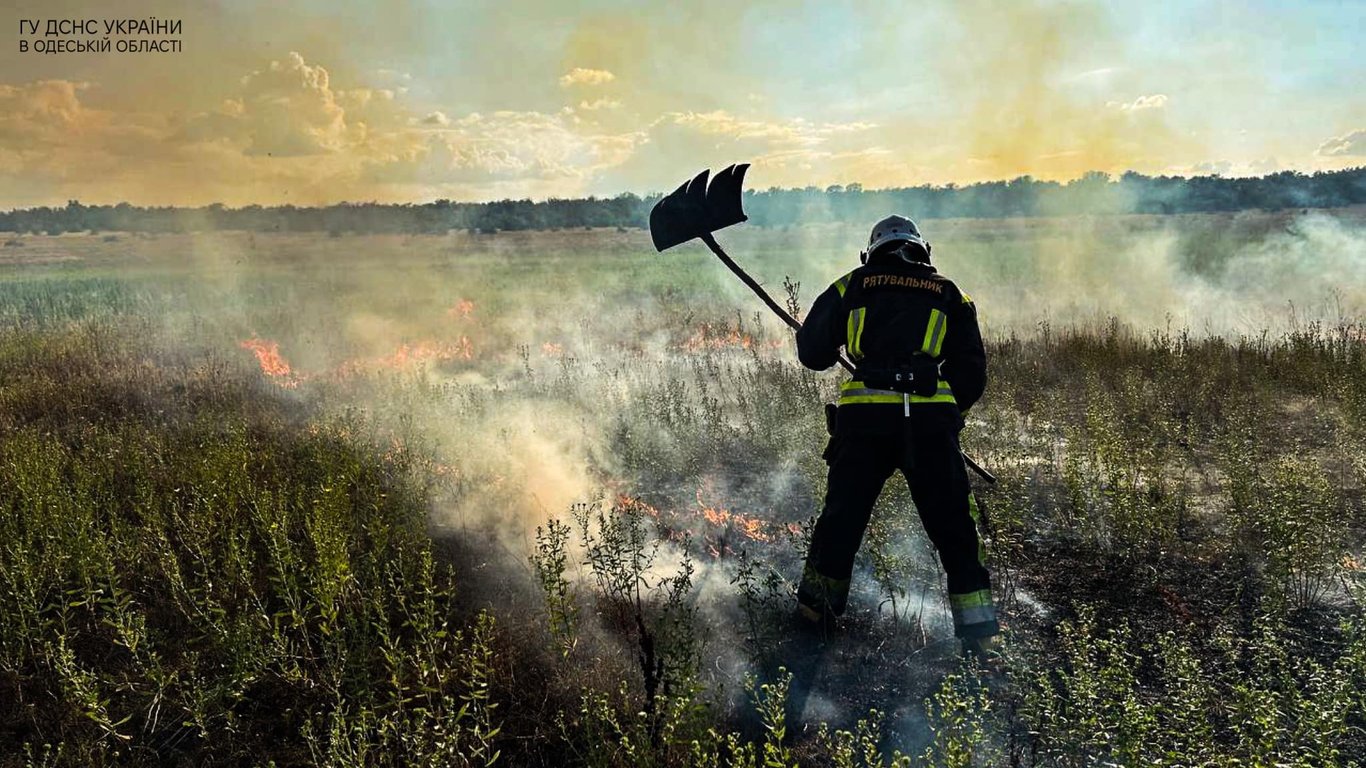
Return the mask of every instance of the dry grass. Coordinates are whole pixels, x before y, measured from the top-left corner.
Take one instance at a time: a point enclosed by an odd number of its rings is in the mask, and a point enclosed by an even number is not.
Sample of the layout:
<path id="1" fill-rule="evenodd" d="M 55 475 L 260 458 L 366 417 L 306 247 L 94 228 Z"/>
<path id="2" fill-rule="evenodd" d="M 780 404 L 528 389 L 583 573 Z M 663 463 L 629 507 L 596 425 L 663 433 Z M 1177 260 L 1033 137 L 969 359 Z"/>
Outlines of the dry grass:
<path id="1" fill-rule="evenodd" d="M 0 764 L 397 764 L 501 761 L 510 764 L 868 764 L 900 750 L 924 765 L 1348 765 L 1366 750 L 1366 638 L 1363 634 L 1366 339 L 1359 326 L 1299 324 L 1286 333 L 1223 338 L 1109 325 L 1048 327 L 992 341 L 993 386 L 965 432 L 968 449 L 1002 477 L 989 492 L 993 567 L 1008 626 L 1012 676 L 988 689 L 954 659 L 939 575 L 902 488 L 887 487 L 860 563 L 849 618 L 835 638 L 801 637 L 787 624 L 791 585 L 823 484 L 819 403 L 836 379 L 797 368 L 780 330 L 746 313 L 703 255 L 646 256 L 633 233 L 568 231 L 543 235 L 370 238 L 222 235 L 200 238 L 32 238 L 3 254 L 0 316 Z M 1017 234 L 1008 222 L 948 222 L 941 243 L 972 242 L 983 260 Z M 271 338 L 300 375 L 294 387 L 263 375 L 241 339 Z M 829 268 L 809 250 L 837 234 L 786 232 L 809 276 Z M 475 354 L 414 356 L 415 345 L 465 337 Z M 1168 221 L 1112 224 L 1139 235 Z M 1030 222 L 1055 236 L 1075 221 Z M 1249 219 L 1248 232 L 1283 225 Z"/>

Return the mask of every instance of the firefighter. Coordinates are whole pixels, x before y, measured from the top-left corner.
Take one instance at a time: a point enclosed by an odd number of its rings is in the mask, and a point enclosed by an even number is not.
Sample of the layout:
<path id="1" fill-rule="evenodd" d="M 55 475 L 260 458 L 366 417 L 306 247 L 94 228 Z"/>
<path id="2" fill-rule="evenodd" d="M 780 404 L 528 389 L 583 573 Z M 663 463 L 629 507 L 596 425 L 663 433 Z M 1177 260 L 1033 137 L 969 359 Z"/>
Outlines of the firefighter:
<path id="1" fill-rule="evenodd" d="M 856 366 L 854 378 L 842 384 L 825 459 L 829 467 L 826 501 L 815 526 L 798 593 L 799 615 L 813 623 L 825 623 L 844 612 L 855 558 L 875 502 L 886 480 L 898 469 L 903 473 L 924 527 L 944 566 L 955 630 L 965 652 L 984 661 L 995 661 L 995 638 L 999 631 L 985 560 L 985 548 L 977 530 L 978 512 L 958 442 L 964 414 L 984 393 L 987 361 L 972 300 L 930 264 L 931 248 L 912 220 L 895 214 L 874 225 L 860 267 L 839 278 L 817 298 L 797 336 L 799 362 L 810 369 L 826 370 L 836 363 L 842 346 Z"/>

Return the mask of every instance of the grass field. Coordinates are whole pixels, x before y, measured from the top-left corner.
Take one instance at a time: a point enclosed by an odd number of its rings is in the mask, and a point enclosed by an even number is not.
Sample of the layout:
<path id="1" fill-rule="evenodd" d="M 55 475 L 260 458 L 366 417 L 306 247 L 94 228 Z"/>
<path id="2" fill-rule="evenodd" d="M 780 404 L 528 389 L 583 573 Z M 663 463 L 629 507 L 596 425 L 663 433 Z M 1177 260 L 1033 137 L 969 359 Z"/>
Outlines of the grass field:
<path id="1" fill-rule="evenodd" d="M 988 684 L 958 662 L 938 565 L 902 486 L 888 483 L 858 562 L 848 618 L 834 636 L 813 639 L 792 631 L 790 592 L 824 488 L 822 404 L 840 377 L 799 368 L 789 334 L 699 245 L 655 255 L 645 232 L 604 230 L 407 237 L 210 233 L 194 236 L 79 235 L 10 237 L 0 249 L 0 765 L 180 764 L 917 765 L 1362 765 L 1366 744 L 1366 212 L 926 222 L 938 265 L 976 299 L 989 340 L 991 384 L 964 432 L 965 448 L 1001 478 L 981 488 L 1011 670 Z M 777 295 L 805 308 L 828 282 L 857 264 L 858 229 L 832 226 L 770 231 L 739 227 L 719 239 Z"/>

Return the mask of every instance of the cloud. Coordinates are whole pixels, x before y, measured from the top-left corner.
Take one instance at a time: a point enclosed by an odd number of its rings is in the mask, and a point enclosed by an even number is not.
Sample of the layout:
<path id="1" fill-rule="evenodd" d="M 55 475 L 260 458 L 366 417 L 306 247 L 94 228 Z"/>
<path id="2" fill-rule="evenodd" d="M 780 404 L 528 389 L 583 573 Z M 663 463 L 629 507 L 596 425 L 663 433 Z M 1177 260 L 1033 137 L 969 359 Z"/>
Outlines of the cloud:
<path id="1" fill-rule="evenodd" d="M 587 86 L 593 86 L 605 84 L 613 81 L 617 77 L 611 72 L 606 70 L 575 67 L 559 79 L 560 87 Z"/>
<path id="2" fill-rule="evenodd" d="M 582 183 L 601 170 L 622 164 L 645 138 L 639 131 L 618 134 L 581 132 L 571 112 L 499 111 L 487 114 L 475 113 L 456 119 L 446 119 L 440 129 L 429 134 L 422 143 L 402 155 L 366 163 L 364 178 L 372 182 L 434 186 L 449 184 L 475 184 L 480 182 L 539 181 L 556 182 L 559 190 L 582 191 Z"/>
<path id="3" fill-rule="evenodd" d="M 1115 67 L 1099 67 L 1069 75 L 1063 76 L 1060 82 L 1069 83 L 1090 83 L 1109 81 L 1120 69 Z"/>
<path id="4" fill-rule="evenodd" d="M 1109 101 L 1106 106 L 1112 108 L 1116 108 L 1123 112 L 1130 113 L 1165 108 L 1169 98 L 1164 94 L 1141 95 L 1132 102 Z"/>
<path id="5" fill-rule="evenodd" d="M 1181 176 L 1221 176 L 1227 178 L 1241 178 L 1266 175 L 1291 170 L 1306 170 L 1298 167 L 1293 163 L 1287 163 L 1274 156 L 1269 156 L 1247 160 L 1213 159 L 1187 164 L 1176 164 L 1160 169 L 1163 174 Z"/>
<path id="6" fill-rule="evenodd" d="M 370 183 L 435 187 L 486 184 L 504 194 L 541 184 L 541 194 L 617 193 L 625 188 L 662 190 L 676 185 L 680 158 L 688 158 L 688 167 L 748 161 L 771 183 L 804 186 L 815 172 L 828 183 L 849 178 L 846 172 L 875 172 L 875 168 L 901 167 L 889 162 L 889 149 L 866 146 L 861 134 L 874 127 L 871 123 L 814 122 L 801 119 L 769 120 L 723 111 L 667 113 L 638 128 L 608 130 L 579 116 L 579 111 L 568 107 L 557 112 L 499 111 L 447 118 L 444 124 L 428 119 L 421 122 L 432 129 L 421 144 L 393 156 L 367 162 L 362 179 Z M 595 109 L 607 109 L 611 104 L 589 104 Z"/>
<path id="7" fill-rule="evenodd" d="M 93 202 L 127 200 L 144 203 L 320 203 L 348 199 L 412 200 L 441 195 L 480 200 L 507 195 L 544 197 L 586 194 L 588 182 L 603 170 L 623 164 L 645 140 L 645 131 L 632 125 L 608 127 L 584 116 L 620 106 L 611 99 L 587 100 L 580 110 L 501 110 L 460 115 L 439 109 L 418 110 L 406 105 L 394 89 L 340 87 L 327 68 L 296 52 L 251 70 L 210 110 L 182 117 L 93 110 L 81 102 L 82 82 L 49 80 L 20 85 L 0 85 L 0 168 L 9 179 L 0 179 L 0 196 L 14 204 L 34 204 L 70 194 Z"/>
<path id="8" fill-rule="evenodd" d="M 281 32 L 216 57 L 193 51 L 165 78 L 139 59 L 111 60 L 98 79 L 75 66 L 66 77 L 0 86 L 0 205 L 60 203 L 69 197 L 147 203 L 324 203 L 344 199 L 408 201 L 442 197 L 485 199 L 511 193 L 535 197 L 669 190 L 696 168 L 752 161 L 752 187 L 860 183 L 868 187 L 1010 178 L 1021 174 L 1064 180 L 1090 170 L 1147 172 L 1227 157 L 1235 174 L 1256 158 L 1273 156 L 1322 168 L 1346 163 L 1364 152 L 1359 132 L 1331 140 L 1309 155 L 1326 133 L 1276 142 L 1229 138 L 1237 127 L 1192 123 L 1193 112 L 1208 108 L 1172 70 L 1134 57 L 1121 17 L 1081 0 L 1028 0 L 1014 5 L 975 0 L 932 1 L 918 18 L 893 16 L 864 26 L 873 6 L 840 4 L 838 13 L 795 12 L 763 24 L 767 32 L 716 23 L 734 17 L 732 5 L 708 2 L 684 16 L 556 9 L 533 35 L 522 26 L 521 0 L 511 0 L 434 42 L 414 30 L 430 27 L 436 12 L 421 4 L 360 16 L 375 35 L 344 34 L 303 14 Z M 936 65 L 907 80 L 903 57 L 886 53 L 910 51 Z M 846 23 L 867 33 L 859 46 L 827 32 Z M 800 50 L 797 59 L 771 55 Z"/>
<path id="9" fill-rule="evenodd" d="M 1251 161 L 1248 166 L 1251 175 L 1262 176 L 1287 170 L 1286 164 L 1282 163 L 1277 157 L 1266 157 Z"/>
<path id="10" fill-rule="evenodd" d="M 345 110 L 338 104 L 331 88 L 328 73 L 322 66 L 309 66 L 298 52 L 291 52 L 285 61 L 271 61 L 268 68 L 256 71 L 242 78 L 241 96 L 234 106 L 238 136 L 246 140 L 245 153 L 249 155 L 300 156 L 334 152 L 342 148 L 346 140 Z"/>
<path id="11" fill-rule="evenodd" d="M 399 91 L 387 89 L 376 89 L 359 88 L 335 91 L 334 98 L 337 104 L 343 108 L 345 122 L 351 132 L 349 138 L 354 141 L 361 141 L 375 132 L 400 128 L 410 122 L 410 113 L 398 104 Z"/>
<path id="12" fill-rule="evenodd" d="M 368 114 L 372 121 L 382 121 L 383 103 L 392 102 L 393 91 L 360 90 L 348 93 L 333 90 L 327 70 L 321 66 L 308 64 L 298 52 L 290 52 L 286 59 L 273 61 L 266 67 L 241 77 L 238 92 L 224 100 L 219 109 L 198 115 L 189 121 L 181 138 L 193 141 L 222 141 L 237 147 L 247 156 L 300 157 L 340 152 L 365 136 L 369 127 L 361 115 Z M 354 125 L 348 125 L 347 110 L 352 112 Z"/>
<path id="13" fill-rule="evenodd" d="M 392 139 L 413 118 L 397 104 L 395 90 L 362 88 L 343 90 L 333 88 L 329 72 L 321 65 L 309 64 L 300 53 L 292 52 L 283 60 L 271 61 L 268 66 L 242 77 L 237 92 L 224 100 L 218 109 L 192 117 L 179 137 L 189 141 L 219 141 L 238 148 L 244 156 L 286 158 L 357 152 Z"/>
<path id="14" fill-rule="evenodd" d="M 18 151 L 58 142 L 83 128 L 95 118 L 81 105 L 78 92 L 89 87 L 86 83 L 61 80 L 44 80 L 18 86 L 0 85 L 0 143 Z"/>
<path id="15" fill-rule="evenodd" d="M 622 189 L 665 191 L 674 188 L 691 169 L 705 167 L 719 168 L 735 162 L 750 162 L 754 166 L 751 176 L 760 185 L 800 186 L 837 183 L 866 177 L 848 174 L 873 170 L 878 181 L 885 181 L 888 168 L 903 172 L 905 165 L 889 163 L 888 150 L 868 140 L 867 133 L 877 126 L 866 122 L 818 122 L 801 119 L 767 119 L 756 116 L 741 116 L 722 109 L 704 112 L 669 112 L 649 122 L 637 147 L 618 165 L 606 167 L 594 187 L 603 194 Z"/>
<path id="16" fill-rule="evenodd" d="M 1316 155 L 1324 157 L 1366 156 L 1366 129 L 1357 129 L 1340 136 L 1331 138 L 1321 144 L 1316 151 Z"/>
<path id="17" fill-rule="evenodd" d="M 1234 165 L 1231 161 L 1225 160 L 1217 161 L 1206 161 L 1195 164 L 1191 169 L 1193 175 L 1204 176 L 1229 176 L 1234 170 Z"/>
<path id="18" fill-rule="evenodd" d="M 664 116 L 663 121 L 673 123 L 709 136 L 718 136 L 740 141 L 760 141 L 784 148 L 817 146 L 837 135 L 869 130 L 877 126 L 873 123 L 861 122 L 835 123 L 814 123 L 801 118 L 785 120 L 767 120 L 752 118 L 740 118 L 722 109 L 709 112 L 670 113 Z"/>
<path id="19" fill-rule="evenodd" d="M 590 101 L 581 101 L 578 106 L 579 110 L 589 111 L 593 111 L 605 109 L 614 109 L 621 106 L 621 102 L 617 100 L 603 98 Z"/>

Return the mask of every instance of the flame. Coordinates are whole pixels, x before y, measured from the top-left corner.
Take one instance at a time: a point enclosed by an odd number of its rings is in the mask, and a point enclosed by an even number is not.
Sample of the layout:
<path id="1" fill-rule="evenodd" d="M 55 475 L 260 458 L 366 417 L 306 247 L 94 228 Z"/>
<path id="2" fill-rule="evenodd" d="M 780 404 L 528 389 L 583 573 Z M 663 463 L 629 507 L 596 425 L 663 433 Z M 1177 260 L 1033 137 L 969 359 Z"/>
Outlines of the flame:
<path id="1" fill-rule="evenodd" d="M 697 498 L 701 514 L 707 522 L 717 527 L 728 528 L 737 532 L 754 541 L 763 542 L 772 541 L 773 536 L 766 530 L 771 526 L 769 522 L 756 517 L 746 515 L 723 508 L 707 505 L 702 499 L 702 490 L 698 489 Z"/>
<path id="2" fill-rule="evenodd" d="M 343 377 L 377 369 L 401 370 L 429 361 L 446 362 L 458 360 L 468 361 L 474 358 L 474 345 L 468 337 L 463 335 L 453 342 L 441 341 L 424 341 L 401 345 L 390 354 L 375 358 L 363 358 L 344 361 L 329 372 L 332 377 Z M 279 344 L 274 341 L 254 337 L 239 342 L 240 347 L 251 351 L 255 354 L 262 373 L 282 387 L 294 388 L 314 376 L 295 373 L 287 361 L 279 352 Z"/>
<path id="3" fill-rule="evenodd" d="M 637 498 L 623 493 L 618 493 L 615 505 L 619 508 L 632 511 L 639 511 L 651 517 L 658 519 L 661 515 L 660 511 L 655 507 Z"/>
<path id="4" fill-rule="evenodd" d="M 542 344 L 542 351 L 545 356 L 552 357 L 562 357 L 564 353 L 563 345 L 547 341 Z"/>
<path id="5" fill-rule="evenodd" d="M 360 363 L 374 367 L 400 369 L 419 363 L 433 360 L 441 362 L 456 360 L 473 360 L 474 352 L 472 342 L 465 336 L 461 336 L 456 342 L 441 342 L 425 341 L 412 344 L 402 344 L 392 354 Z"/>
<path id="6" fill-rule="evenodd" d="M 294 374 L 288 361 L 279 353 L 279 343 L 255 337 L 239 341 L 239 347 L 253 352 L 263 373 L 282 387 L 291 388 L 297 387 L 303 379 Z"/>
<path id="7" fill-rule="evenodd" d="M 708 323 L 704 323 L 694 334 L 680 344 L 681 348 L 686 351 L 692 352 L 730 348 L 750 349 L 754 343 L 752 336 L 742 332 L 737 328 L 718 328 Z"/>
<path id="8" fill-rule="evenodd" d="M 769 543 L 776 541 L 784 531 L 798 537 L 802 529 L 798 523 L 784 523 L 769 521 L 721 507 L 707 504 L 703 500 L 704 494 L 710 492 L 710 483 L 705 483 L 697 492 L 697 507 L 674 510 L 662 510 L 624 492 L 616 492 L 614 506 L 617 510 L 641 513 L 657 520 L 664 536 L 673 541 L 687 541 L 690 531 L 695 534 L 699 525 L 703 527 L 700 538 L 703 550 L 713 558 L 718 559 L 736 551 L 730 534 L 734 532 L 754 542 Z"/>

